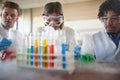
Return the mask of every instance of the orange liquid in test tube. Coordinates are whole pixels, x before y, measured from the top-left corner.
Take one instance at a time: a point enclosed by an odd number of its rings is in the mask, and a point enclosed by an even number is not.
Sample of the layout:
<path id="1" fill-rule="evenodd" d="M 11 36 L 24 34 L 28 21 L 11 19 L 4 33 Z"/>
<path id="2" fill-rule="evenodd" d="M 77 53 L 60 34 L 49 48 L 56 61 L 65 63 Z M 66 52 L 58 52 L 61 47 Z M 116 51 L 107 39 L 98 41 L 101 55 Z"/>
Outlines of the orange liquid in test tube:
<path id="1" fill-rule="evenodd" d="M 35 61 L 34 64 L 34 68 L 38 68 L 38 61 Z"/>
<path id="2" fill-rule="evenodd" d="M 37 68 L 38 68 L 38 40 L 35 40 L 34 45 L 35 46 L 34 51 L 34 67 Z"/>
<path id="3" fill-rule="evenodd" d="M 35 40 L 35 41 L 34 45 L 35 43 L 34 47 L 35 45 L 35 49 L 34 53 L 37 54 L 38 54 L 38 40 Z"/>

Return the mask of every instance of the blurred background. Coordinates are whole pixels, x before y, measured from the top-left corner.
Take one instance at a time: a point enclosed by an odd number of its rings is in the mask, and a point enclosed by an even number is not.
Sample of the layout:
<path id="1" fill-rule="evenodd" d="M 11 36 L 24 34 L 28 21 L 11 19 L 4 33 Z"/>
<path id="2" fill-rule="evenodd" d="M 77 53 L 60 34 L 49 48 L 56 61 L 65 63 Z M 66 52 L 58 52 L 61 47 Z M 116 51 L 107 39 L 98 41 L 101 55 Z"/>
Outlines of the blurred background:
<path id="1" fill-rule="evenodd" d="M 31 32 L 35 32 L 35 29 L 40 26 L 43 26 L 43 22 L 42 18 L 43 8 L 45 4 L 49 2 L 58 1 L 62 3 L 63 10 L 65 22 L 65 25 L 70 27 L 74 29 L 80 34 L 86 33 L 90 33 L 91 34 L 100 30 L 103 28 L 103 24 L 101 23 L 97 17 L 98 11 L 100 4 L 105 0 L 10 0 L 8 1 L 12 1 L 15 2 L 19 4 L 22 10 L 21 14 L 18 21 L 14 26 L 14 28 L 23 33 L 23 34 L 27 34 Z M 2 2 L 7 1 L 7 0 L 0 0 L 0 11 L 1 9 Z"/>

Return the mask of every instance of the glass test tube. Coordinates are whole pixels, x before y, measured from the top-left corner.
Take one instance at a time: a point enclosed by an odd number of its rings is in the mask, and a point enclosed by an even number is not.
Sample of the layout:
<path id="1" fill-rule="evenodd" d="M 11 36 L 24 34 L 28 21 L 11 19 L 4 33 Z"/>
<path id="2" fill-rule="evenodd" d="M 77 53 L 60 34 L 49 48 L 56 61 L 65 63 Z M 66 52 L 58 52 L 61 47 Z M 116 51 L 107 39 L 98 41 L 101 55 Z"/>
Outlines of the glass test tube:
<path id="1" fill-rule="evenodd" d="M 29 36 L 27 34 L 25 37 L 25 51 L 24 52 L 28 54 L 26 54 L 27 56 L 27 66 L 31 65 L 30 64 L 30 53 L 29 40 Z"/>
<path id="2" fill-rule="evenodd" d="M 33 68 L 34 64 L 34 37 L 33 33 L 30 33 L 29 38 L 30 50 L 30 64 Z"/>
<path id="3" fill-rule="evenodd" d="M 38 60 L 39 56 L 38 55 L 38 51 L 39 39 L 39 35 L 36 33 L 34 36 L 35 40 L 34 38 L 34 67 L 37 68 L 38 68 Z"/>
<path id="4" fill-rule="evenodd" d="M 46 37 L 48 35 L 44 33 L 42 35 L 42 40 L 43 38 L 42 43 L 42 66 L 43 68 L 47 68 L 48 66 L 47 57 L 48 59 L 47 54 L 47 47 L 48 45 Z"/>
<path id="5" fill-rule="evenodd" d="M 38 60 L 39 62 L 38 63 L 39 67 L 42 67 L 42 38 L 40 33 L 38 33 L 38 42 L 39 40 L 38 47 Z"/>
<path id="6" fill-rule="evenodd" d="M 49 59 L 49 67 L 52 68 L 54 67 L 54 62 L 55 64 L 54 58 L 55 58 L 54 54 L 55 50 L 55 40 L 53 35 L 55 35 L 51 33 L 49 37 L 49 44 L 48 42 L 49 46 L 49 51 L 50 49 L 49 54 L 50 54 Z"/>
<path id="7" fill-rule="evenodd" d="M 62 51 L 62 68 L 65 69 L 66 69 L 67 64 L 66 61 L 66 52 L 67 48 L 66 41 L 66 37 L 65 30 L 62 30 L 62 44 L 61 45 L 62 49 L 61 53 Z"/>

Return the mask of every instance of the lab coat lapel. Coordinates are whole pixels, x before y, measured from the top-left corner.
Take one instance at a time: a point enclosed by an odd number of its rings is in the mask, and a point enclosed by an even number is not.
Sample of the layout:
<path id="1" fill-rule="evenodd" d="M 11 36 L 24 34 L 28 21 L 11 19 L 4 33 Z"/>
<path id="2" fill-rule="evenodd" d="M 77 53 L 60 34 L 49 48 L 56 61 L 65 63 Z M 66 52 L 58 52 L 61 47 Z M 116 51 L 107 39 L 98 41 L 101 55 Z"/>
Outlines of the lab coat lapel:
<path id="1" fill-rule="evenodd" d="M 120 61 L 120 42 L 119 40 L 119 44 L 117 49 L 115 53 L 116 57 L 116 60 L 119 61 Z"/>

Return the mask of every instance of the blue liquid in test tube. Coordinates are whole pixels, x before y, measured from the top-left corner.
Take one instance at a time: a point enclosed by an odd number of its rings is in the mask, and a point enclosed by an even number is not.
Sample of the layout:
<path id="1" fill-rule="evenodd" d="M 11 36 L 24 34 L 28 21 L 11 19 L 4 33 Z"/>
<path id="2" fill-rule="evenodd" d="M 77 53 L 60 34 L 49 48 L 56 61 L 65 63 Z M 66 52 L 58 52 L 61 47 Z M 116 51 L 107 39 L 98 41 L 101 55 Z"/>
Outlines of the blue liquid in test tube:
<path id="1" fill-rule="evenodd" d="M 31 45 L 30 54 L 31 52 L 30 59 L 33 60 L 34 58 L 34 47 L 35 46 Z M 30 64 L 32 66 L 34 66 L 34 61 L 31 61 Z"/>
<path id="2" fill-rule="evenodd" d="M 65 69 L 66 69 L 67 66 L 66 63 L 62 63 L 62 68 Z"/>
<path id="3" fill-rule="evenodd" d="M 38 59 L 39 61 L 39 65 L 38 63 L 39 67 L 42 67 L 42 55 L 39 55 Z"/>
<path id="4" fill-rule="evenodd" d="M 30 53 L 34 53 L 34 47 L 35 46 L 31 45 Z"/>
<path id="5" fill-rule="evenodd" d="M 31 47 L 30 51 L 31 55 L 30 57 L 33 61 L 34 57 L 34 46 L 31 45 Z"/>
<path id="6" fill-rule="evenodd" d="M 62 56 L 62 61 L 65 62 L 66 60 L 66 56 Z"/>
<path id="7" fill-rule="evenodd" d="M 38 53 L 40 53 L 41 55 L 42 51 L 42 46 L 39 46 Z"/>
<path id="8" fill-rule="evenodd" d="M 66 54 L 66 44 L 62 43 L 62 54 Z"/>
<path id="9" fill-rule="evenodd" d="M 30 61 L 30 65 L 33 66 L 34 66 L 34 61 Z"/>

